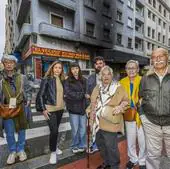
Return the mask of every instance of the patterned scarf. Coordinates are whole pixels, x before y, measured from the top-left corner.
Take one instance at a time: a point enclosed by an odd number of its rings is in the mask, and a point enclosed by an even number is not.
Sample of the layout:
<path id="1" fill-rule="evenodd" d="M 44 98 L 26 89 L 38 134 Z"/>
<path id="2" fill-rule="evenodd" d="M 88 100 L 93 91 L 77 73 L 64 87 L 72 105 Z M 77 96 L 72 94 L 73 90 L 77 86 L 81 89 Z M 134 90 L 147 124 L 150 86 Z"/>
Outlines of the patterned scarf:
<path id="1" fill-rule="evenodd" d="M 92 132 L 91 130 L 92 134 L 91 142 L 94 143 L 96 136 L 97 131 L 98 133 L 99 127 L 99 120 L 101 116 L 101 113 L 105 113 L 105 107 L 110 101 L 114 95 L 117 89 L 120 85 L 117 81 L 112 81 L 109 85 L 105 87 L 101 84 L 99 86 L 99 94 L 97 98 L 97 103 L 95 109 L 95 119 L 93 123 Z"/>

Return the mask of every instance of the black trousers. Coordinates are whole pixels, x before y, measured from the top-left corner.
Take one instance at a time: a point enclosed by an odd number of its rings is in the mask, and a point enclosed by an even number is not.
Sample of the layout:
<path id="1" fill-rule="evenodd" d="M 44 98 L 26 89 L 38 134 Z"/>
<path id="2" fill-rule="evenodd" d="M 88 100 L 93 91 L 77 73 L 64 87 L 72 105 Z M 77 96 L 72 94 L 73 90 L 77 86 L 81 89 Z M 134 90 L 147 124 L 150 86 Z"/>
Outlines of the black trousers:
<path id="1" fill-rule="evenodd" d="M 104 161 L 106 165 L 110 165 L 111 167 L 111 169 L 119 169 L 120 160 L 120 156 L 119 152 L 118 145 L 117 133 L 109 132 L 101 130 L 99 130 L 96 135 L 96 142 L 98 149 L 99 147 L 100 153 L 101 155 L 104 160 Z"/>
<path id="2" fill-rule="evenodd" d="M 53 152 L 55 152 L 57 147 L 58 131 L 60 123 L 62 118 L 63 112 L 65 110 L 58 110 L 60 111 L 52 112 L 51 113 L 50 117 L 49 115 L 50 119 L 51 120 L 47 120 L 49 127 L 50 131 L 49 142 L 50 151 Z"/>

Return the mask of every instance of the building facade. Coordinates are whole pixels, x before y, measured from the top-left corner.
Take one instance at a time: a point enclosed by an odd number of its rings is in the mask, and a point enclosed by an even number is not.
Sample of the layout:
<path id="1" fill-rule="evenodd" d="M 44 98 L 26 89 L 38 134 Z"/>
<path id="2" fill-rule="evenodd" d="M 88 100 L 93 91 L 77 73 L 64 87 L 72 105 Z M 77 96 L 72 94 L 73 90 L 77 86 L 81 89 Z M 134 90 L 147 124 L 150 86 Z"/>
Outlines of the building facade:
<path id="1" fill-rule="evenodd" d="M 78 61 L 82 69 L 83 68 L 87 68 L 91 66 L 89 60 L 94 57 L 98 49 L 107 49 L 112 48 L 112 31 L 111 27 L 112 19 L 112 5 L 111 1 L 106 1 L 98 0 L 100 1 L 88 0 L 83 1 L 81 0 L 60 0 L 56 1 L 50 0 L 14 0 L 13 3 L 9 1 L 8 4 L 14 11 L 14 28 L 15 30 L 13 42 L 16 47 L 12 50 L 21 52 L 21 56 L 22 64 L 25 67 L 23 71 L 26 73 L 30 72 L 34 72 L 34 76 L 38 78 L 42 77 L 50 64 L 57 59 L 61 60 L 64 64 L 65 71 L 67 71 L 68 65 L 70 61 Z"/>
<path id="2" fill-rule="evenodd" d="M 167 0 L 125 0 L 127 1 L 119 0 L 55 0 L 8 0 L 8 9 L 12 9 L 12 13 L 8 11 L 13 19 L 9 19 L 9 24 L 5 25 L 8 27 L 10 25 L 9 33 L 13 36 L 7 36 L 6 44 L 12 44 L 11 48 L 12 52 L 21 52 L 21 64 L 25 73 L 33 72 L 35 78 L 41 78 L 44 74 L 49 66 L 54 60 L 58 59 L 62 61 L 64 65 L 65 72 L 67 72 L 69 62 L 74 61 L 78 61 L 82 69 L 91 67 L 91 61 L 95 55 L 103 55 L 107 63 L 117 70 L 124 70 L 124 66 L 127 60 L 131 59 L 135 59 L 139 61 L 140 65 L 145 65 L 149 63 L 149 56 L 154 48 L 159 47 L 170 48 L 170 2 Z"/>

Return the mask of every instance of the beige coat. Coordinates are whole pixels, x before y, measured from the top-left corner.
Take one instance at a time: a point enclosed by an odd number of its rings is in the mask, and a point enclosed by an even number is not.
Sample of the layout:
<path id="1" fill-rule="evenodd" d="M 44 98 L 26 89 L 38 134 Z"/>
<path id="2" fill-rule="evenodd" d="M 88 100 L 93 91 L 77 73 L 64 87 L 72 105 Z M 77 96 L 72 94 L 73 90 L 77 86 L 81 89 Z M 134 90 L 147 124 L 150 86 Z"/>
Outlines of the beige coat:
<path id="1" fill-rule="evenodd" d="M 110 122 L 109 121 L 104 119 L 105 118 L 100 117 L 99 121 L 99 125 L 100 129 L 105 130 L 103 131 L 114 132 L 122 132 L 124 135 L 124 123 L 123 116 L 122 114 L 122 119 L 120 123 L 118 124 L 114 124 Z M 107 105 L 110 106 L 114 107 L 120 105 L 122 101 L 128 101 L 128 103 L 130 102 L 128 98 L 128 97 L 127 93 L 122 85 L 120 85 L 117 89 L 114 95 L 110 101 Z M 89 118 L 90 116 L 90 124 L 92 127 L 93 122 L 93 118 L 94 116 L 93 112 L 96 103 L 97 97 L 99 94 L 99 86 L 97 85 L 94 89 L 91 96 L 91 103 L 89 107 L 87 108 L 86 113 L 87 111 Z M 126 106 L 125 110 L 127 108 Z M 123 111 L 122 113 L 124 113 Z"/>

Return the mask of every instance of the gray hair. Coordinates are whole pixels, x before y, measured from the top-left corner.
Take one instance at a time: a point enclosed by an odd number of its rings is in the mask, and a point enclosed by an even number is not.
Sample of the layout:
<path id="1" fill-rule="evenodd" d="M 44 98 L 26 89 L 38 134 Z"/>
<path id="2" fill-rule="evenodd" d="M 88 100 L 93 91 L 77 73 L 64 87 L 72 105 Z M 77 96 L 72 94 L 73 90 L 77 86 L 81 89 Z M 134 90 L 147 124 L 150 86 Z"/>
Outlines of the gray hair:
<path id="1" fill-rule="evenodd" d="M 111 74 L 113 77 L 113 69 L 110 67 L 106 65 L 106 66 L 103 67 L 100 72 L 100 77 L 102 77 L 102 73 L 106 70 L 108 70 Z"/>
<path id="2" fill-rule="evenodd" d="M 139 62 L 136 60 L 131 60 L 127 61 L 127 62 L 125 66 L 126 69 L 128 65 L 128 64 L 133 63 L 135 63 L 138 69 L 139 69 Z"/>
<path id="3" fill-rule="evenodd" d="M 2 57 L 2 60 L 0 61 L 4 62 L 4 60 L 10 60 L 15 62 L 16 64 L 18 61 L 18 60 L 14 55 L 10 55 L 6 54 Z"/>

